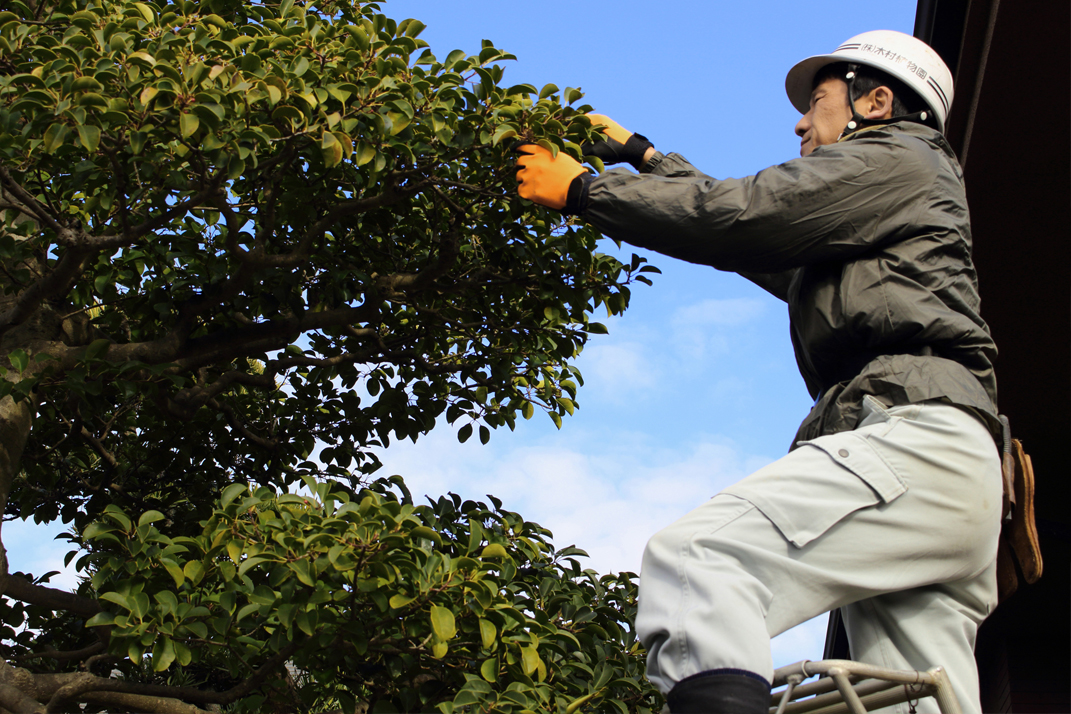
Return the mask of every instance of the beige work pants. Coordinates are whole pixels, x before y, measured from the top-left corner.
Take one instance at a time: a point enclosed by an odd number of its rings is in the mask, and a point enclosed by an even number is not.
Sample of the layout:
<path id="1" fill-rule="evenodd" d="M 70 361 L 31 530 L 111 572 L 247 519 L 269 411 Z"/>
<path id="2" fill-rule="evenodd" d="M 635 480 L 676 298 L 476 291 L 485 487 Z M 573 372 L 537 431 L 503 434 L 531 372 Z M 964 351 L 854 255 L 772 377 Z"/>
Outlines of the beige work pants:
<path id="1" fill-rule="evenodd" d="M 648 676 L 664 693 L 684 677 L 719 668 L 743 669 L 772 679 L 769 638 L 824 612 L 842 607 L 854 660 L 905 670 L 945 666 L 964 712 L 980 712 L 977 672 L 972 652 L 977 628 L 996 605 L 995 559 L 1001 509 L 1000 457 L 991 435 L 977 416 L 952 405 L 934 402 L 887 408 L 868 396 L 857 430 L 816 438 L 723 492 L 651 538 L 643 557 L 637 630 L 649 653 Z M 938 711 L 931 698 L 918 706 L 919 713 Z"/>

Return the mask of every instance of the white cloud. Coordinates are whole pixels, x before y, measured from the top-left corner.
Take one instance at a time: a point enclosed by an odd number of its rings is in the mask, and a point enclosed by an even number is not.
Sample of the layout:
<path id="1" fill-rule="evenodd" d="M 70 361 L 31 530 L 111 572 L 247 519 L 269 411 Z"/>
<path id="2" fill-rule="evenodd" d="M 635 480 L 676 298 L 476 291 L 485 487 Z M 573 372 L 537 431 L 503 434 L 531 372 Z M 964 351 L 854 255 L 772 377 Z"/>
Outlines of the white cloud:
<path id="1" fill-rule="evenodd" d="M 744 453 L 730 442 L 709 435 L 683 451 L 662 445 L 643 433 L 618 433 L 614 439 L 574 430 L 539 439 L 523 439 L 524 445 L 512 446 L 508 434 L 497 435 L 489 445 L 458 444 L 450 428 L 442 428 L 415 444 L 398 445 L 382 455 L 386 473 L 401 473 L 418 502 L 425 494 L 434 498 L 449 491 L 470 499 L 483 499 L 488 492 L 503 500 L 503 506 L 553 531 L 555 547 L 578 546 L 591 555 L 583 565 L 599 572 L 639 571 L 641 554 L 648 538 L 730 484 L 773 460 L 768 456 Z M 775 666 L 821 657 L 825 633 L 824 615 L 774 638 L 771 645 Z"/>
<path id="2" fill-rule="evenodd" d="M 767 300 L 755 298 L 730 298 L 726 299 L 708 299 L 678 308 L 671 317 L 671 323 L 675 328 L 688 329 L 696 327 L 735 327 L 749 324 L 761 317 L 767 306 Z"/>
<path id="3" fill-rule="evenodd" d="M 658 361 L 652 359 L 651 349 L 639 342 L 624 342 L 614 343 L 594 342 L 585 348 L 579 363 L 585 380 L 585 393 L 605 399 L 609 402 L 619 404 L 633 398 L 636 393 L 652 390 L 663 377 Z"/>
<path id="4" fill-rule="evenodd" d="M 726 299 L 708 299 L 680 307 L 674 311 L 669 321 L 671 333 L 670 342 L 678 361 L 700 363 L 714 356 L 727 355 L 737 349 L 742 329 L 750 327 L 765 314 L 767 300 L 756 298 L 730 298 Z"/>
<path id="5" fill-rule="evenodd" d="M 624 570 L 638 571 L 643 547 L 649 537 L 748 472 L 747 467 L 770 459 L 740 453 L 733 445 L 710 437 L 681 451 L 654 444 L 650 438 L 638 433 L 594 434 L 573 430 L 512 448 L 505 433 L 485 447 L 457 444 L 450 428 L 431 433 L 416 444 L 400 444 L 381 454 L 387 473 L 401 473 L 415 497 L 425 494 L 433 497 L 452 490 L 467 498 L 481 498 L 489 492 L 502 499 L 505 507 L 554 531 L 556 546 L 575 544 L 592 554 L 589 566 L 601 572 Z"/>

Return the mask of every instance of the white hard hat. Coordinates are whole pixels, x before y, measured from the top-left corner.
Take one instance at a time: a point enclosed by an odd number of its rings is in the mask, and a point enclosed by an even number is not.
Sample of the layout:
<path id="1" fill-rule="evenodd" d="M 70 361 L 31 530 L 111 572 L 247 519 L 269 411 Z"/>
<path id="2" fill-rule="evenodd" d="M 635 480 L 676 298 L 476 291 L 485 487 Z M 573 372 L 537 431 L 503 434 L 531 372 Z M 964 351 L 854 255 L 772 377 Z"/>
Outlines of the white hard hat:
<path id="1" fill-rule="evenodd" d="M 936 115 L 939 125 L 943 130 L 953 98 L 953 83 L 950 71 L 937 53 L 921 40 L 901 32 L 886 30 L 876 30 L 856 35 L 842 44 L 831 54 L 810 57 L 796 64 L 789 72 L 786 79 L 786 91 L 794 107 L 803 114 L 808 111 L 814 78 L 821 68 L 832 63 L 843 62 L 865 65 L 882 71 L 898 79 L 917 93 Z"/>

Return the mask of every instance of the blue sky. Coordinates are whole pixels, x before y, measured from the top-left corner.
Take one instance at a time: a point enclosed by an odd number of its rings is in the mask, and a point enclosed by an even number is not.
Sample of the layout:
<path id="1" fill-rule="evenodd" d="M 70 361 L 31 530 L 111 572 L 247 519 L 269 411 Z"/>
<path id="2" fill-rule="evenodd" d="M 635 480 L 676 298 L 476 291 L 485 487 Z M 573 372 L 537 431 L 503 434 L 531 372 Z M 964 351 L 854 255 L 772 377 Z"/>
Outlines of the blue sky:
<path id="1" fill-rule="evenodd" d="M 512 433 L 499 429 L 485 448 L 473 440 L 461 446 L 447 427 L 413 445 L 400 444 L 382 455 L 387 473 L 403 474 L 415 494 L 453 491 L 470 498 L 493 492 L 511 509 L 553 530 L 557 545 L 576 544 L 592 553 L 590 566 L 600 571 L 638 570 L 644 543 L 654 533 L 728 485 L 784 454 L 811 403 L 793 359 L 785 305 L 740 277 L 624 246 L 623 259 L 638 251 L 663 271 L 651 287 L 636 285 L 630 309 L 621 317 L 606 321 L 611 334 L 591 340 L 578 362 L 586 381 L 578 396 L 580 410 L 557 431 L 547 419 L 534 418 Z M 593 109 L 650 138 L 660 150 L 680 152 L 701 170 L 717 178 L 742 177 L 798 156 L 799 140 L 792 131 L 799 117 L 784 93 L 787 69 L 806 56 L 830 52 L 850 36 L 876 28 L 913 32 L 916 3 L 908 0 L 856 4 L 754 0 L 749 2 L 546 0 L 536 3 L 510 3 L 499 0 L 389 0 L 382 6 L 393 19 L 417 18 L 428 25 L 422 36 L 440 58 L 456 47 L 472 53 L 484 38 L 519 58 L 506 64 L 505 82 L 581 87 Z M 775 666 L 822 656 L 825 616 L 774 639 Z M 600 249 L 617 255 L 616 245 L 605 239 Z"/>
<path id="2" fill-rule="evenodd" d="M 415 495 L 455 492 L 472 499 L 493 492 L 507 507 L 553 530 L 558 546 L 574 543 L 592 554 L 589 566 L 601 571 L 638 570 L 642 548 L 649 536 L 726 486 L 783 454 L 811 403 L 796 368 L 788 336 L 785 305 L 739 277 L 638 250 L 663 271 L 652 287 L 635 286 L 631 308 L 621 317 L 605 321 L 611 334 L 594 338 L 577 362 L 587 382 L 578 395 L 580 410 L 557 431 L 546 417 L 494 432 L 490 444 L 460 443 L 445 424 L 416 444 L 398 443 L 382 454 L 386 474 L 403 474 Z M 782 0 L 720 1 L 542 0 L 538 3 L 495 0 L 389 0 L 380 6 L 393 19 L 417 18 L 428 25 L 422 36 L 440 58 L 457 48 L 476 54 L 485 38 L 519 58 L 506 64 L 505 83 L 581 87 L 594 109 L 649 137 L 661 151 L 677 151 L 714 178 L 742 177 L 798 156 L 799 142 L 792 129 L 799 117 L 784 94 L 784 76 L 795 61 L 831 51 L 848 37 L 874 28 L 912 32 L 916 2 L 891 0 L 882 3 L 786 2 Z M 47 541 L 47 529 L 5 523 L 4 538 L 14 570 L 60 569 L 65 546 Z M 775 666 L 821 655 L 825 626 L 823 617 L 783 635 L 774 642 Z M 602 241 L 602 251 L 619 254 L 612 241 Z"/>

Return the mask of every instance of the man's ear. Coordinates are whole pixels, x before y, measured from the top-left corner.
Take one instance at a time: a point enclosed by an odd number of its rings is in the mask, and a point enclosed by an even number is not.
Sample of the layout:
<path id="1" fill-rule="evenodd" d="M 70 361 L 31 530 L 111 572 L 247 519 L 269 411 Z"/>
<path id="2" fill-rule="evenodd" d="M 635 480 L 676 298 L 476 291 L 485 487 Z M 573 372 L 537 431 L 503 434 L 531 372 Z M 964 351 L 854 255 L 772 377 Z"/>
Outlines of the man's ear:
<path id="1" fill-rule="evenodd" d="M 862 98 L 864 104 L 862 113 L 865 119 L 870 120 L 880 120 L 892 118 L 893 114 L 893 93 L 887 86 L 880 86 L 870 92 L 867 96 Z"/>

